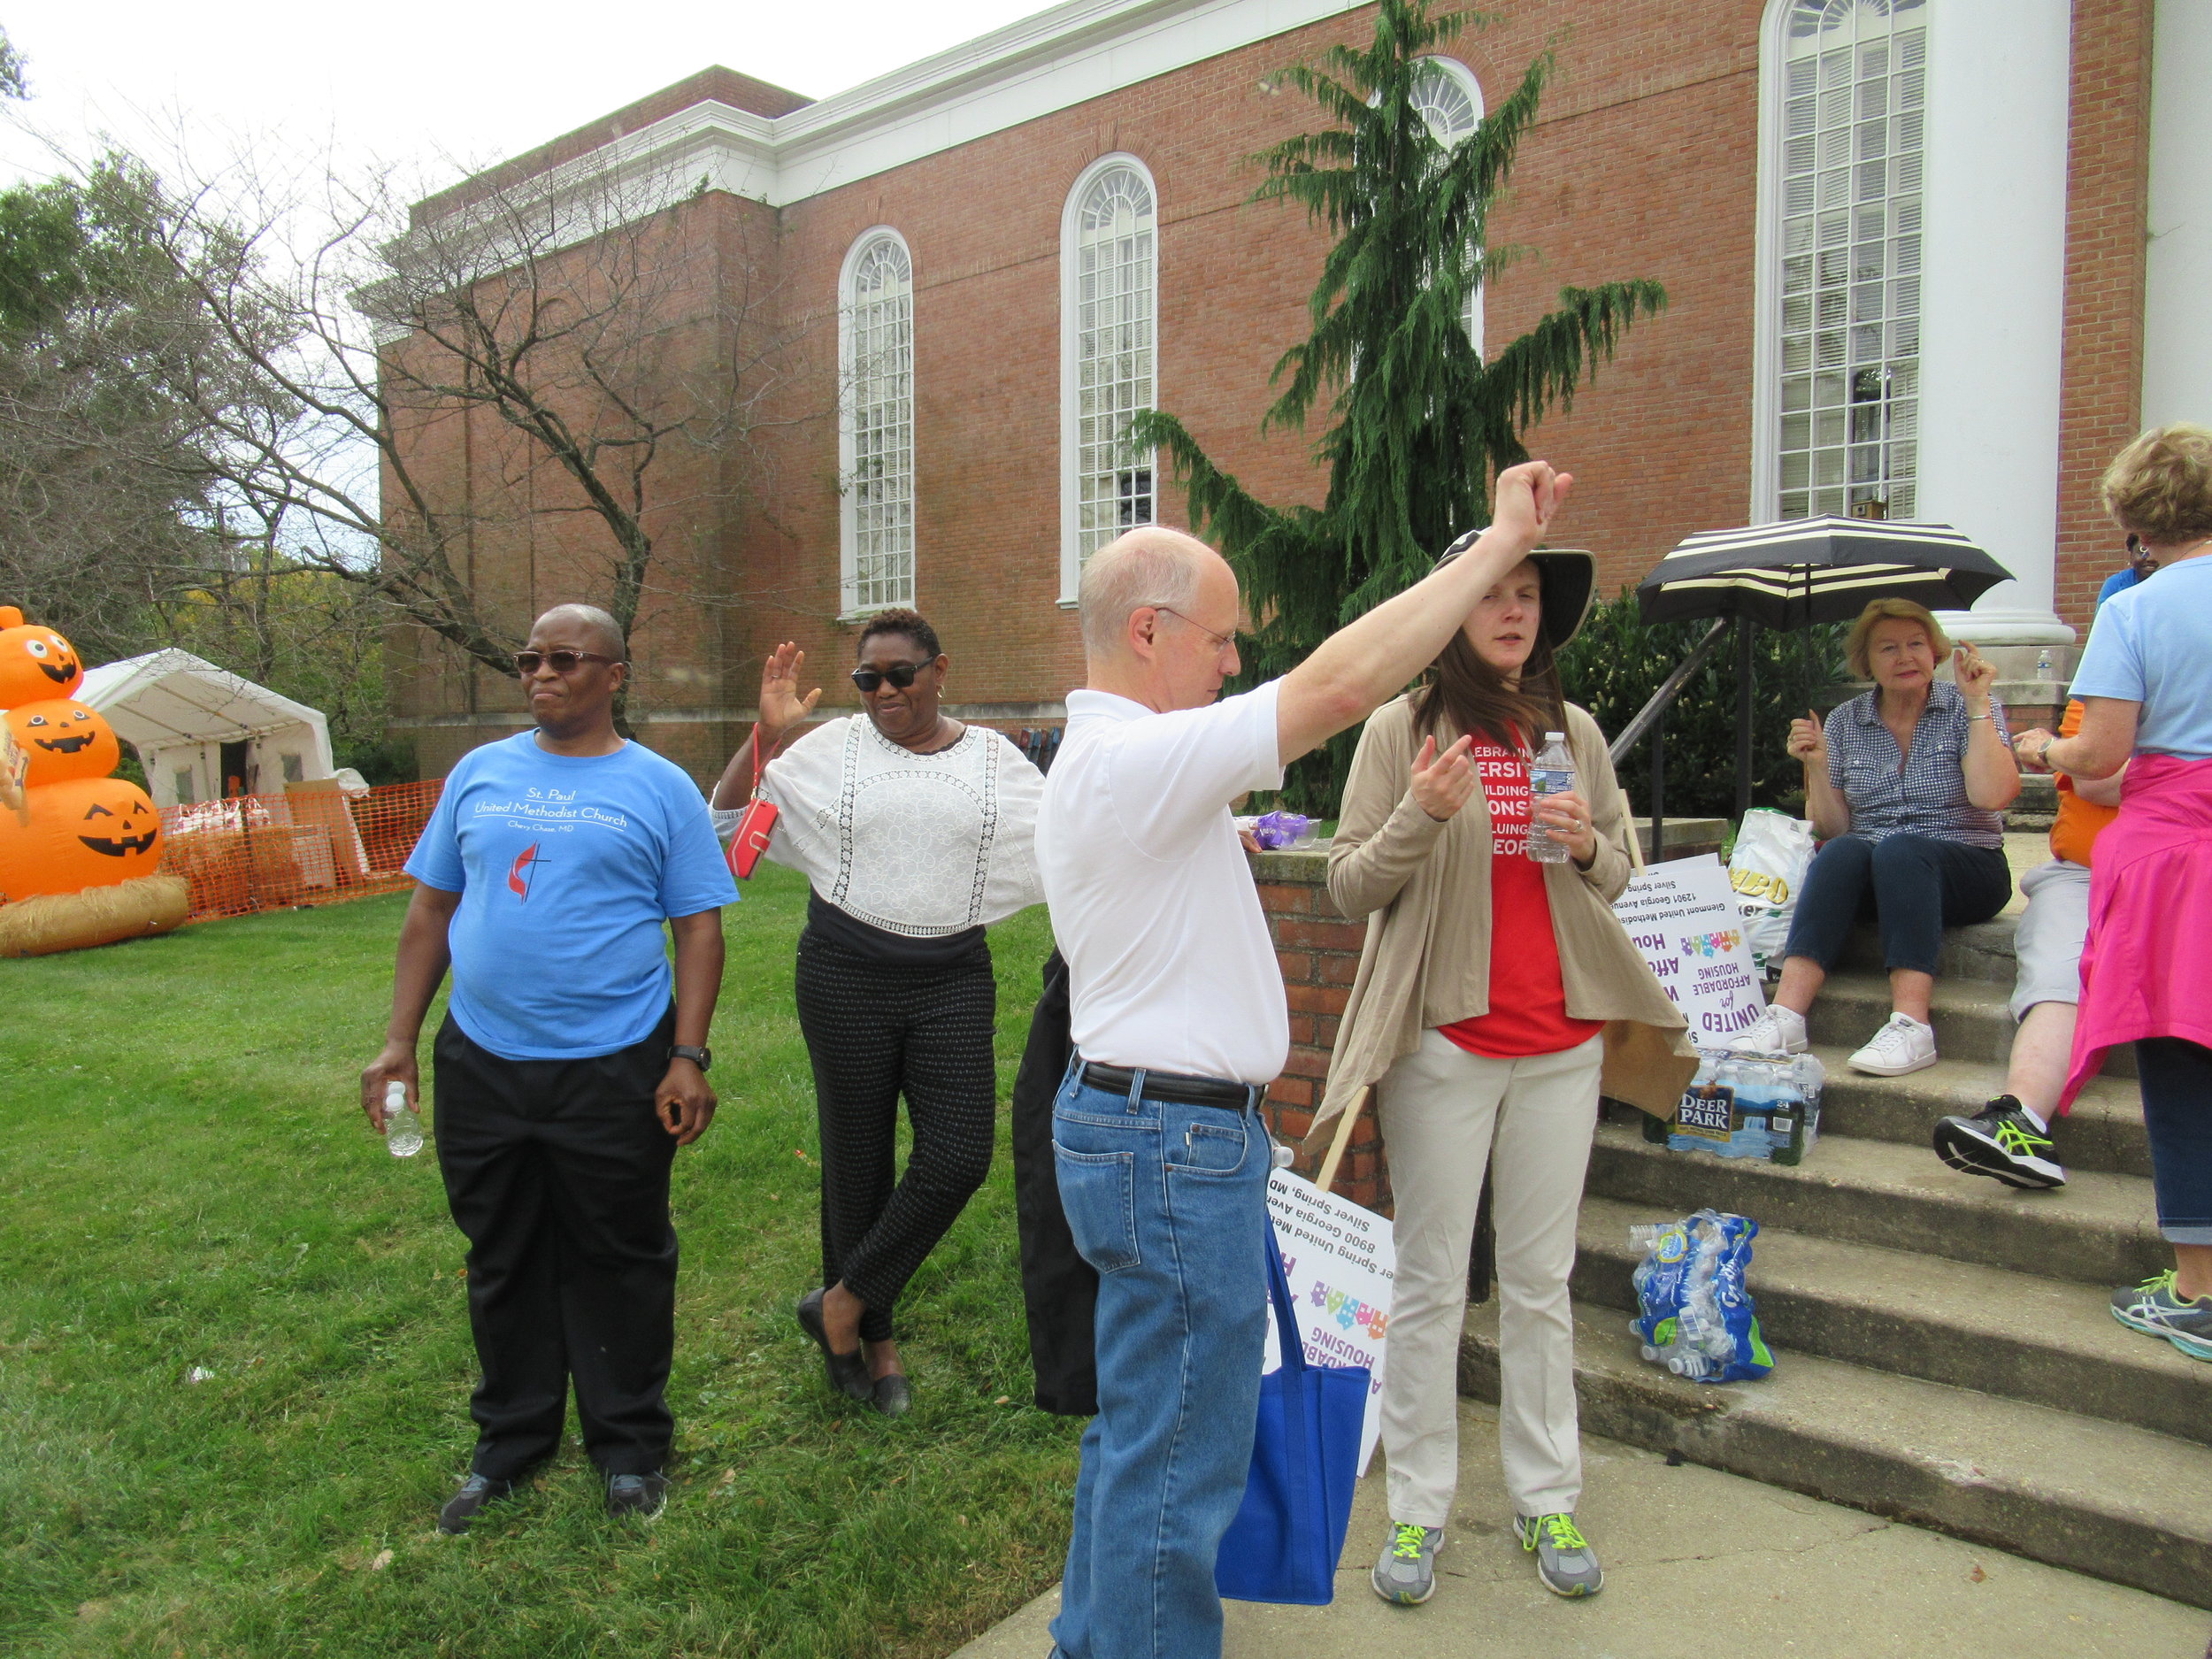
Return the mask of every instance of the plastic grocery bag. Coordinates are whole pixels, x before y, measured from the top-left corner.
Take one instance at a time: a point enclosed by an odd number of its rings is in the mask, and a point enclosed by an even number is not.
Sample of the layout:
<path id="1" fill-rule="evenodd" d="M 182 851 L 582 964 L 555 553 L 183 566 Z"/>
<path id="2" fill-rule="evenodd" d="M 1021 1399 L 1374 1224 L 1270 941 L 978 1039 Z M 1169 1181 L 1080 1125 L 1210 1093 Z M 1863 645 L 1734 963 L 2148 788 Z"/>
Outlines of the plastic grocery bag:
<path id="1" fill-rule="evenodd" d="M 1796 899 L 1816 847 L 1811 824 L 1769 809 L 1754 809 L 1745 813 L 1730 860 L 1729 876 L 1745 918 L 1747 940 L 1762 972 L 1770 976 L 1780 959 L 1793 918 Z"/>
<path id="2" fill-rule="evenodd" d="M 1642 1357 L 1691 1380 L 1720 1383 L 1762 1378 L 1773 1370 L 1774 1359 L 1761 1335 L 1746 1279 L 1758 1225 L 1755 1221 L 1705 1209 L 1681 1221 L 1631 1228 L 1631 1242 L 1647 1250 L 1632 1278 L 1640 1312 L 1631 1326 L 1641 1343 Z"/>

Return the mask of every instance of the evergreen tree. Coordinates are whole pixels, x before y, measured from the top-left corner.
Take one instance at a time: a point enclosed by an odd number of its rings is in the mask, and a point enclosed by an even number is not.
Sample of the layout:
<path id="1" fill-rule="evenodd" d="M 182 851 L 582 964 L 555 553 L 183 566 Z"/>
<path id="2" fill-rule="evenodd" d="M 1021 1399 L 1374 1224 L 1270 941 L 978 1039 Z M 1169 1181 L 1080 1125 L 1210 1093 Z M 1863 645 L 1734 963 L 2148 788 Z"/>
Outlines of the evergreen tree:
<path id="1" fill-rule="evenodd" d="M 1265 505 L 1214 465 L 1172 413 L 1142 411 L 1130 427 L 1133 449 L 1164 449 L 1187 488 L 1193 530 L 1216 541 L 1238 572 L 1256 626 L 1245 643 L 1248 678 L 1256 682 L 1285 672 L 1335 629 L 1418 580 L 1455 536 L 1488 522 L 1488 481 L 1497 470 L 1529 457 L 1519 435 L 1555 403 L 1562 409 L 1636 317 L 1664 307 L 1661 285 L 1638 280 L 1560 291 L 1560 308 L 1484 362 L 1469 340 L 1463 321 L 1471 293 L 1509 263 L 1514 250 L 1489 248 L 1486 223 L 1555 65 L 1548 50 L 1532 64 L 1514 92 L 1470 134 L 1448 149 L 1432 135 L 1415 99 L 1428 53 L 1475 19 L 1463 12 L 1429 16 L 1426 0 L 1382 0 L 1371 47 L 1333 47 L 1320 63 L 1286 69 L 1278 79 L 1311 97 L 1338 125 L 1287 140 L 1252 159 L 1270 173 L 1252 199 L 1296 201 L 1335 237 L 1310 302 L 1311 334 L 1280 357 L 1271 382 L 1281 388 L 1262 430 L 1302 427 L 1318 407 L 1329 420 L 1313 451 L 1331 480 L 1323 507 Z M 1286 795 L 1311 810 L 1333 811 L 1356 733 L 1347 733 L 1299 768 Z"/>

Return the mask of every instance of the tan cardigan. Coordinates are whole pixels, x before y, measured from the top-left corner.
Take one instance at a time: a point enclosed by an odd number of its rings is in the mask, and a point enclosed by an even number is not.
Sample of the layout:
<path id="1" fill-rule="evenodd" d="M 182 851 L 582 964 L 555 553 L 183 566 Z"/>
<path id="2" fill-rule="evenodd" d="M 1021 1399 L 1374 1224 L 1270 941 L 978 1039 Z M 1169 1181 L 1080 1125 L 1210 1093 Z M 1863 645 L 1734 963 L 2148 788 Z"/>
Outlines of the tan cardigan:
<path id="1" fill-rule="evenodd" d="M 1410 699 L 1402 696 L 1376 711 L 1362 732 L 1329 856 L 1328 891 L 1342 916 L 1369 921 L 1361 963 L 1340 1029 L 1314 1134 L 1419 1043 L 1423 1031 L 1487 1013 L 1491 965 L 1491 839 L 1486 798 L 1479 787 L 1453 819 L 1432 819 L 1409 793 L 1411 762 L 1418 746 Z M 1670 1119 L 1696 1067 L 1695 1052 L 1681 1015 L 1633 946 L 1610 907 L 1632 874 L 1621 797 L 1601 731 L 1585 710 L 1566 706 L 1567 735 L 1583 794 L 1591 803 L 1598 848 L 1588 872 L 1565 862 L 1543 866 L 1569 1015 L 1607 1023 L 1602 1092 Z"/>

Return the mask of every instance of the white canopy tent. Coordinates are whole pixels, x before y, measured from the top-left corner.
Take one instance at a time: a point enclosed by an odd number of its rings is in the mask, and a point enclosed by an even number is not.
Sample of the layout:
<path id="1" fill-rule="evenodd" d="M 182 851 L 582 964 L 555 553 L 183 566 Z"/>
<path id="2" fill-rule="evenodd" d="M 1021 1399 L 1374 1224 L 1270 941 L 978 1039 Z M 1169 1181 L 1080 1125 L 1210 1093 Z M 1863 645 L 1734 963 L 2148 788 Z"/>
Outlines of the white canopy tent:
<path id="1" fill-rule="evenodd" d="M 89 669 L 76 698 L 105 716 L 121 738 L 139 753 L 155 804 L 171 806 L 220 798 L 242 786 L 245 793 L 282 794 L 287 784 L 332 778 L 335 772 L 326 718 L 319 710 L 282 696 L 181 649 L 169 649 Z"/>

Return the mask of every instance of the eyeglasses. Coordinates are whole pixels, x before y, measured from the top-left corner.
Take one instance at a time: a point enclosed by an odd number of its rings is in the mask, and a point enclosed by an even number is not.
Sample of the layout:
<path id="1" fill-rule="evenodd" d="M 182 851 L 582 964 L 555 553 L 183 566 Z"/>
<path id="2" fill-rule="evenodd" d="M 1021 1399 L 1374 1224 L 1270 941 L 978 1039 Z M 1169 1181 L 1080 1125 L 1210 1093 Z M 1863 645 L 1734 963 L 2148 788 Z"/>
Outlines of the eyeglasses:
<path id="1" fill-rule="evenodd" d="M 549 652 L 526 650 L 516 653 L 513 659 L 518 673 L 526 678 L 535 674 L 541 665 L 550 665 L 556 673 L 565 677 L 574 673 L 582 662 L 590 661 L 618 664 L 624 660 L 602 654 L 557 649 Z"/>
<path id="2" fill-rule="evenodd" d="M 1152 609 L 1161 613 L 1176 617 L 1213 641 L 1217 651 L 1233 649 L 1233 635 L 1222 634 L 1206 627 L 1183 613 L 1165 605 L 1154 605 Z"/>
<path id="3" fill-rule="evenodd" d="M 864 695 L 877 691 L 887 680 L 896 689 L 906 689 L 911 686 L 918 673 L 930 664 L 900 661 L 882 670 L 862 666 L 851 671 L 850 680 Z"/>

